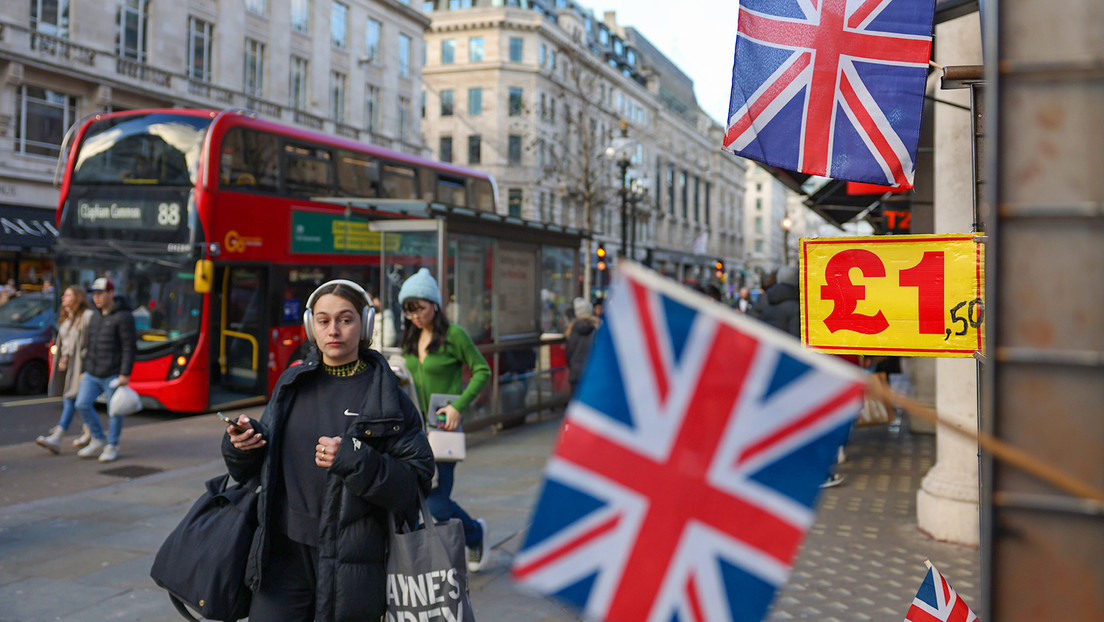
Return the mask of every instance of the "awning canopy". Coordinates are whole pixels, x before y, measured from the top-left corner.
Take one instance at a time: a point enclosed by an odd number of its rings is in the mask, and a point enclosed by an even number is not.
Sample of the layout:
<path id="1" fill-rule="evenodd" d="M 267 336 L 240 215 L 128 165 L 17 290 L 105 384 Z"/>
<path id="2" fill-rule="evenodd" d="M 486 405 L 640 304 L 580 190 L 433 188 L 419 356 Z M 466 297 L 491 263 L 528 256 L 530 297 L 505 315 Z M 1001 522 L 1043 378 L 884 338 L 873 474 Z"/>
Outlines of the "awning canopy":
<path id="1" fill-rule="evenodd" d="M 27 206 L 0 204 L 0 250 L 20 252 L 50 252 L 58 233 L 55 223 L 55 210 Z"/>

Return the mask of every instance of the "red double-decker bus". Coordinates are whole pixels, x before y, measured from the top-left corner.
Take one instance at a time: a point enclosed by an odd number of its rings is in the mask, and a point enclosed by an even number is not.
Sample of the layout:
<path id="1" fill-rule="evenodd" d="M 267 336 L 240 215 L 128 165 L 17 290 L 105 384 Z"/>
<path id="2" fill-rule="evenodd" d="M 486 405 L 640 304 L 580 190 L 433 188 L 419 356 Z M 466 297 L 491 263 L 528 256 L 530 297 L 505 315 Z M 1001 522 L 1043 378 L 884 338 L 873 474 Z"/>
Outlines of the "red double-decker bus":
<path id="1" fill-rule="evenodd" d="M 435 238 L 393 235 L 383 238 L 375 224 L 422 216 L 431 205 L 473 213 L 494 213 L 496 190 L 489 174 L 258 119 L 248 111 L 157 109 L 92 115 L 73 127 L 62 151 L 59 210 L 58 283 L 88 285 L 95 277 L 108 276 L 131 303 L 139 335 L 138 358 L 130 382 L 150 407 L 193 413 L 265 400 L 278 375 L 305 351 L 301 318 L 305 301 L 316 286 L 332 278 L 348 278 L 366 285 L 374 293 L 398 285 L 407 273 L 439 256 Z M 394 335 L 401 313 L 395 309 L 383 331 Z M 340 204 L 343 197 L 359 197 L 364 207 L 356 210 Z"/>

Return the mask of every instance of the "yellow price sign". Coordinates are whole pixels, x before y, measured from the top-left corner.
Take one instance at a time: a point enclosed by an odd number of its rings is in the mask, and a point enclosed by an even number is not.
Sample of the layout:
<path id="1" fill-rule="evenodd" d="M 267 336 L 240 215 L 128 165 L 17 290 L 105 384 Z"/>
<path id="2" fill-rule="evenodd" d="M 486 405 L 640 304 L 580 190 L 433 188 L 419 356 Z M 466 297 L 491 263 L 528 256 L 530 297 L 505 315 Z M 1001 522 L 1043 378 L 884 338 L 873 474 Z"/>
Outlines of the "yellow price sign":
<path id="1" fill-rule="evenodd" d="M 968 357 L 984 349 L 983 248 L 970 234 L 821 238 L 800 240 L 802 341 L 810 347 L 838 354 Z"/>

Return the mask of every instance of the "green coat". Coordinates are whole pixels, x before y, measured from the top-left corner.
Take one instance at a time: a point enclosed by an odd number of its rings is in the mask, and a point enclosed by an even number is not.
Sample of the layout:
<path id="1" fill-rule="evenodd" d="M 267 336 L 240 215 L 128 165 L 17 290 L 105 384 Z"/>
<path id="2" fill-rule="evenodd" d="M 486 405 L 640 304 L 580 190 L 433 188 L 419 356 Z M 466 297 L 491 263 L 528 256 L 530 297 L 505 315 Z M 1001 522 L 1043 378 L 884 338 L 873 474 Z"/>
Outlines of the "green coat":
<path id="1" fill-rule="evenodd" d="M 437 351 L 427 353 L 424 363 L 419 360 L 417 353 L 402 355 L 414 381 L 418 397 L 419 406 L 429 422 L 433 420 L 432 413 L 426 413 L 430 396 L 434 394 L 457 394 L 461 396 L 451 404 L 461 413 L 480 393 L 490 380 L 490 367 L 465 330 L 455 324 L 451 324 L 447 333 L 445 346 Z M 464 389 L 462 375 L 464 365 L 471 369 L 471 379 Z"/>

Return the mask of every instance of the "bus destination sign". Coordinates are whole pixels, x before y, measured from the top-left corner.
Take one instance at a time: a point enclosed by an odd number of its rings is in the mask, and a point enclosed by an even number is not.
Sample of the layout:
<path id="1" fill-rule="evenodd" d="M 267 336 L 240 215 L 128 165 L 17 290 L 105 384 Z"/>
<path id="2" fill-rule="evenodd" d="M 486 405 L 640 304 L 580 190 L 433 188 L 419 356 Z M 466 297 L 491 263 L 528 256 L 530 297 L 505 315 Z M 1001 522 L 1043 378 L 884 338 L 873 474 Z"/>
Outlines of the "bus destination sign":
<path id="1" fill-rule="evenodd" d="M 77 222 L 80 227 L 95 227 L 117 229 L 136 229 L 177 230 L 183 219 L 183 208 L 178 201 L 132 200 L 126 202 L 112 201 L 92 201 L 82 200 L 77 203 Z"/>

